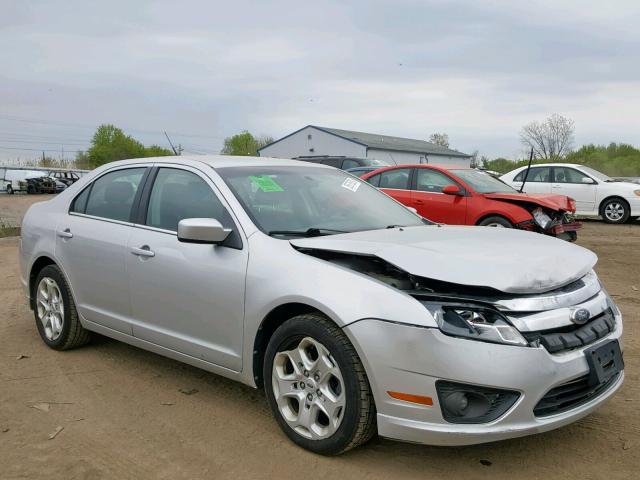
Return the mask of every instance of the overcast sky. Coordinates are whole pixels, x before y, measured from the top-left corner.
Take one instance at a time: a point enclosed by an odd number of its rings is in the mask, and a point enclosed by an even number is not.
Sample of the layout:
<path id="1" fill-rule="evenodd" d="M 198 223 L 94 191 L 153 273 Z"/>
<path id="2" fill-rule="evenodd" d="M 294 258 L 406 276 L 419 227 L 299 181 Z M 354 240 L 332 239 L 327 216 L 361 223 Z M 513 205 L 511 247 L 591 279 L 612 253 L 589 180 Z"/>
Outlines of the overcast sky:
<path id="1" fill-rule="evenodd" d="M 426 139 L 432 132 L 448 132 L 452 147 L 469 153 L 476 149 L 488 157 L 521 155 L 518 133 L 523 124 L 557 112 L 576 120 L 576 143 L 620 141 L 640 145 L 640 1 L 431 1 L 427 0 L 351 1 L 121 1 L 0 1 L 0 159 L 31 157 L 44 148 L 55 152 L 85 149 L 97 124 L 113 122 L 146 143 L 165 144 L 164 129 L 190 153 L 219 153 L 224 137 L 244 129 L 278 138 L 308 124 Z"/>

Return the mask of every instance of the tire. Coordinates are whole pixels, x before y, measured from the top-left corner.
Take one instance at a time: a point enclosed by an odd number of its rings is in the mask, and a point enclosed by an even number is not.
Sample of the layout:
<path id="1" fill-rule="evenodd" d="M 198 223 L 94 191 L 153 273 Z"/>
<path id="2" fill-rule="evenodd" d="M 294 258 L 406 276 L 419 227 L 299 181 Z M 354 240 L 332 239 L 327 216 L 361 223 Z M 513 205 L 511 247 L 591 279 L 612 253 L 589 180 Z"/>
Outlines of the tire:
<path id="1" fill-rule="evenodd" d="M 27 187 L 27 193 L 29 194 L 33 194 L 37 193 L 35 186 L 31 184 L 30 183 Z"/>
<path id="2" fill-rule="evenodd" d="M 618 198 L 611 198 L 604 201 L 601 205 L 600 210 L 600 214 L 605 223 L 616 224 L 620 224 L 624 223 L 629 219 L 630 213 L 630 208 L 627 202 Z"/>
<path id="3" fill-rule="evenodd" d="M 295 443 L 303 448 L 322 455 L 338 455 L 369 441 L 376 433 L 376 410 L 368 379 L 363 366 L 354 348 L 342 330 L 322 314 L 304 314 L 292 318 L 283 323 L 273 334 L 266 349 L 263 371 L 266 396 L 274 416 L 284 433 Z"/>
<path id="4" fill-rule="evenodd" d="M 500 216 L 490 216 L 478 222 L 477 226 L 484 226 L 502 228 L 513 228 L 513 224 L 505 218 Z"/>
<path id="5" fill-rule="evenodd" d="M 12 195 L 10 194 L 14 194 L 14 191 L 11 184 L 7 184 L 6 187 L 6 193 Z"/>
<path id="6" fill-rule="evenodd" d="M 48 265 L 41 270 L 36 278 L 34 291 L 35 301 L 34 315 L 38 331 L 45 344 L 54 350 L 66 350 L 85 345 L 90 339 L 90 333 L 82 327 L 79 320 L 77 310 L 67 282 L 59 268 L 54 265 Z M 46 314 L 53 310 L 53 314 Z"/>

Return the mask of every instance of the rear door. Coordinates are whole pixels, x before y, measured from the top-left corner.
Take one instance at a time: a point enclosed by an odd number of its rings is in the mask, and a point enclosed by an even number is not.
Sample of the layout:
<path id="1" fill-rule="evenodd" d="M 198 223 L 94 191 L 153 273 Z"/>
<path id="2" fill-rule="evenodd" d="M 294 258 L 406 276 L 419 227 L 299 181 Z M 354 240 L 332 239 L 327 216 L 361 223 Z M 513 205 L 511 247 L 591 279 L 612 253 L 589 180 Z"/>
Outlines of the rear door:
<path id="1" fill-rule="evenodd" d="M 131 216 L 148 169 L 142 166 L 130 166 L 105 173 L 84 189 L 71 203 L 69 214 L 56 226 L 56 254 L 70 282 L 79 313 L 89 321 L 123 333 L 131 334 L 129 291 L 125 267 L 127 241 L 133 229 Z"/>
<path id="2" fill-rule="evenodd" d="M 374 177 L 377 177 L 372 184 L 378 187 L 385 193 L 408 207 L 413 207 L 410 188 L 413 168 L 395 168 L 393 169 L 385 171 Z"/>
<path id="3" fill-rule="evenodd" d="M 551 193 L 551 168 L 547 166 L 542 167 L 532 167 L 529 171 L 528 176 L 526 169 L 518 173 L 514 178 L 512 186 L 519 191 L 521 187 L 526 175 L 526 180 L 523 191 L 526 193 Z"/>
<path id="4" fill-rule="evenodd" d="M 420 215 L 435 222 L 461 225 L 466 223 L 467 196 L 451 195 L 442 193 L 442 189 L 446 186 L 451 185 L 457 185 L 464 193 L 464 188 L 447 175 L 437 170 L 429 168 L 417 168 L 415 171 L 415 188 L 411 193 L 411 206 L 415 207 Z"/>
<path id="5" fill-rule="evenodd" d="M 551 193 L 569 196 L 576 201 L 576 210 L 580 212 L 593 212 L 596 207 L 596 201 L 597 183 L 583 183 L 582 179 L 589 176 L 574 168 L 568 167 L 553 167 L 553 182 L 551 186 Z"/>
<path id="6" fill-rule="evenodd" d="M 232 218 L 228 207 L 209 178 L 197 169 L 177 165 L 159 167 L 153 181 L 145 191 L 141 204 L 142 215 L 128 240 L 126 262 L 132 307 L 133 335 L 154 344 L 236 371 L 242 368 L 242 349 L 245 281 L 248 252 L 240 237 L 241 232 Z M 214 218 L 233 231 L 225 245 L 185 243 L 179 241 L 176 234 L 178 222 L 185 218 Z"/>

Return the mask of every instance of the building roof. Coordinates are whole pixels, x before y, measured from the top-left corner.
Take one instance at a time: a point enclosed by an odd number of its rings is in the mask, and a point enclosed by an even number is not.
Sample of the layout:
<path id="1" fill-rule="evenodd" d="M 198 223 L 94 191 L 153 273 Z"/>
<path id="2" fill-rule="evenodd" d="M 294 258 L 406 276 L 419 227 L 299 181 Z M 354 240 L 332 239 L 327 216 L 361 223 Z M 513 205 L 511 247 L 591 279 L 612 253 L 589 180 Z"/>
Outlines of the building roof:
<path id="1" fill-rule="evenodd" d="M 443 147 L 427 141 L 414 139 L 362 132 L 310 125 L 308 125 L 260 149 L 261 150 L 290 136 L 308 127 L 314 128 L 327 133 L 334 135 L 370 148 L 385 150 L 409 152 L 422 153 L 434 155 L 442 155 L 468 158 L 470 155 L 458 151 Z"/>

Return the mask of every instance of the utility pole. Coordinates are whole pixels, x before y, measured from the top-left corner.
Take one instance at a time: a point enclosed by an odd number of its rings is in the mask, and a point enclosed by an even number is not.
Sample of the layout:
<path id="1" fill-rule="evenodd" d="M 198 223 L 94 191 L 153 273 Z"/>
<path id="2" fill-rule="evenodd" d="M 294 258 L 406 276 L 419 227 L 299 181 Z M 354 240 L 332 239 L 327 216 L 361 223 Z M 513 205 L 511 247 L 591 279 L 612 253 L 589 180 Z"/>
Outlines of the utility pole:
<path id="1" fill-rule="evenodd" d="M 164 133 L 175 155 L 180 156 L 183 150 L 183 149 L 181 146 L 181 144 L 179 144 L 177 150 L 174 146 L 166 131 L 164 131 Z"/>

